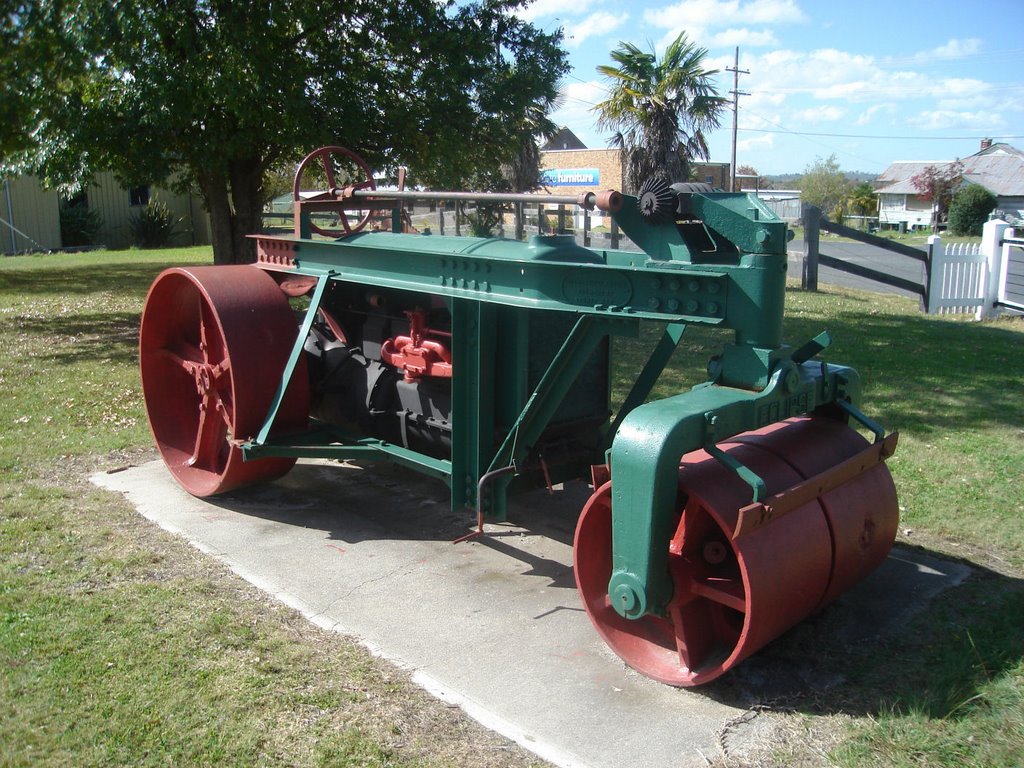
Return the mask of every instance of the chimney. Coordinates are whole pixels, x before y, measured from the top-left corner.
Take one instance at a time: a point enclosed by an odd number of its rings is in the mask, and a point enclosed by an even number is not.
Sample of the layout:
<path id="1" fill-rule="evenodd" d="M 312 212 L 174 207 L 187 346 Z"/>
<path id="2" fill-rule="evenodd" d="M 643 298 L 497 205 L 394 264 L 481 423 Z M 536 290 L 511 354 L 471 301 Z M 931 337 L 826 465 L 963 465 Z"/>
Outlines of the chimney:
<path id="1" fill-rule="evenodd" d="M 992 146 L 992 139 L 988 138 L 981 139 L 980 148 L 981 151 L 988 149 Z"/>

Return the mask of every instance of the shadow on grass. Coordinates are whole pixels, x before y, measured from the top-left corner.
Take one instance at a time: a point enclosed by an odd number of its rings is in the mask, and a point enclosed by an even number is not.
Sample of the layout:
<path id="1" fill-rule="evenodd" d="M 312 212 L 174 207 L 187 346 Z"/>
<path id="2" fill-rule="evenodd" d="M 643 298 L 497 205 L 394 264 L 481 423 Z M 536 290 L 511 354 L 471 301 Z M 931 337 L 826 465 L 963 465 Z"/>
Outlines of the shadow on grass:
<path id="1" fill-rule="evenodd" d="M 51 317 L 19 317 L 0 323 L 0 335 L 10 339 L 16 334 L 21 335 L 32 347 L 36 359 L 63 365 L 85 362 L 101 362 L 111 364 L 123 364 L 133 367 L 137 364 L 139 321 L 139 313 L 106 311 Z"/>
<path id="2" fill-rule="evenodd" d="M 943 320 L 921 314 L 895 314 L 884 309 L 872 309 L 871 294 L 843 295 L 842 304 L 852 308 L 830 313 L 829 328 L 835 343 L 823 356 L 827 361 L 855 367 L 863 378 L 865 407 L 889 428 L 911 431 L 923 437 L 938 432 L 1024 422 L 1024 399 L 1020 395 L 1019 377 L 1024 365 L 1024 324 L 1016 325 L 1016 330 L 991 323 L 959 322 Z M 820 318 L 789 314 L 786 319 L 786 333 L 796 342 L 822 331 Z"/>
<path id="3" fill-rule="evenodd" d="M 94 267 L 87 268 L 80 265 L 70 265 L 66 267 L 48 267 L 0 270 L 0 291 L 29 296 L 33 295 L 72 296 L 102 293 L 116 293 L 120 295 L 144 296 L 157 274 L 165 268 L 179 265 L 173 262 L 157 264 L 151 263 L 132 263 L 127 260 L 123 262 L 105 262 Z"/>
<path id="4" fill-rule="evenodd" d="M 920 605 L 915 614 L 887 631 L 853 641 L 844 638 L 842 628 L 856 612 L 856 604 L 844 597 L 781 637 L 727 675 L 700 689 L 712 698 L 739 707 L 765 706 L 769 709 L 817 715 L 887 716 L 913 713 L 936 719 L 971 717 L 973 705 L 986 699 L 990 685 L 1013 681 L 1024 661 L 1024 639 L 1020 631 L 1020 619 L 1024 614 L 1024 582 L 969 563 L 972 571 L 968 580 Z M 898 604 L 901 596 L 893 594 L 893 603 Z"/>

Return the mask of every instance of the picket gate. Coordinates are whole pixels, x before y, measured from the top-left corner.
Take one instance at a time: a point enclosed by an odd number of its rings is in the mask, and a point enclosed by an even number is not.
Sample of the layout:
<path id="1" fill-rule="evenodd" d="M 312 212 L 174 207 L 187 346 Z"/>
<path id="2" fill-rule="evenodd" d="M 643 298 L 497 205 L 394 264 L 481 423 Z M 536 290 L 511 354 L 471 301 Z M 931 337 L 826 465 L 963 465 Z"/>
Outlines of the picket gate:
<path id="1" fill-rule="evenodd" d="M 988 278 L 988 259 L 980 243 L 956 243 L 944 244 L 939 236 L 931 236 L 928 245 L 930 267 L 927 309 L 930 314 L 976 314 L 986 305 Z"/>

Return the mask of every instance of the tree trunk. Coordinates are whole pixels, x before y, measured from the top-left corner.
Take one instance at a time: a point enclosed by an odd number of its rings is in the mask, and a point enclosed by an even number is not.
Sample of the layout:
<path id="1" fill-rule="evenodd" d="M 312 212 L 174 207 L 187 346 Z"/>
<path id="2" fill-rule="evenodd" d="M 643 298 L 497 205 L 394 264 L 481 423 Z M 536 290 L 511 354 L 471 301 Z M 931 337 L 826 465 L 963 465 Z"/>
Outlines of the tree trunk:
<path id="1" fill-rule="evenodd" d="M 231 186 L 231 193 L 234 209 L 233 228 L 235 263 L 250 263 L 256 260 L 255 242 L 248 236 L 259 232 L 262 227 L 263 189 L 263 166 L 258 158 L 244 158 L 230 162 Z"/>
<path id="2" fill-rule="evenodd" d="M 229 264 L 234 262 L 233 230 L 231 205 L 226 179 L 219 175 L 204 174 L 199 179 L 201 191 L 211 219 L 211 236 L 215 264 Z"/>
<path id="3" fill-rule="evenodd" d="M 215 264 L 252 263 L 255 259 L 255 247 L 248 235 L 258 233 L 262 225 L 262 167 L 258 160 L 240 160 L 229 163 L 230 180 L 225 174 L 211 173 L 202 174 L 199 179 L 200 188 L 211 217 L 211 234 Z"/>

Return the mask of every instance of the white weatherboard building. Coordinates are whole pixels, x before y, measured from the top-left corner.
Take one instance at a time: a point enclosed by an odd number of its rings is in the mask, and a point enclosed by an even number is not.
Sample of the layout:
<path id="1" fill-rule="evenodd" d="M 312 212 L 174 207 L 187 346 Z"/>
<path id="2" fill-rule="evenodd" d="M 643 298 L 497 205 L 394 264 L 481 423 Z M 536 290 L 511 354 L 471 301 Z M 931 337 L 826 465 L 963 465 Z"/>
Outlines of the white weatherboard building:
<path id="1" fill-rule="evenodd" d="M 960 160 L 963 166 L 963 184 L 980 184 L 997 198 L 997 208 L 1011 217 L 1024 219 L 1024 153 L 1011 145 L 984 140 L 978 153 Z M 908 229 L 931 226 L 932 203 L 923 199 L 911 180 L 930 166 L 940 168 L 952 165 L 955 161 L 941 160 L 937 161 L 898 161 L 891 164 L 878 179 L 879 221 L 881 226 L 898 226 L 902 224 Z"/>

